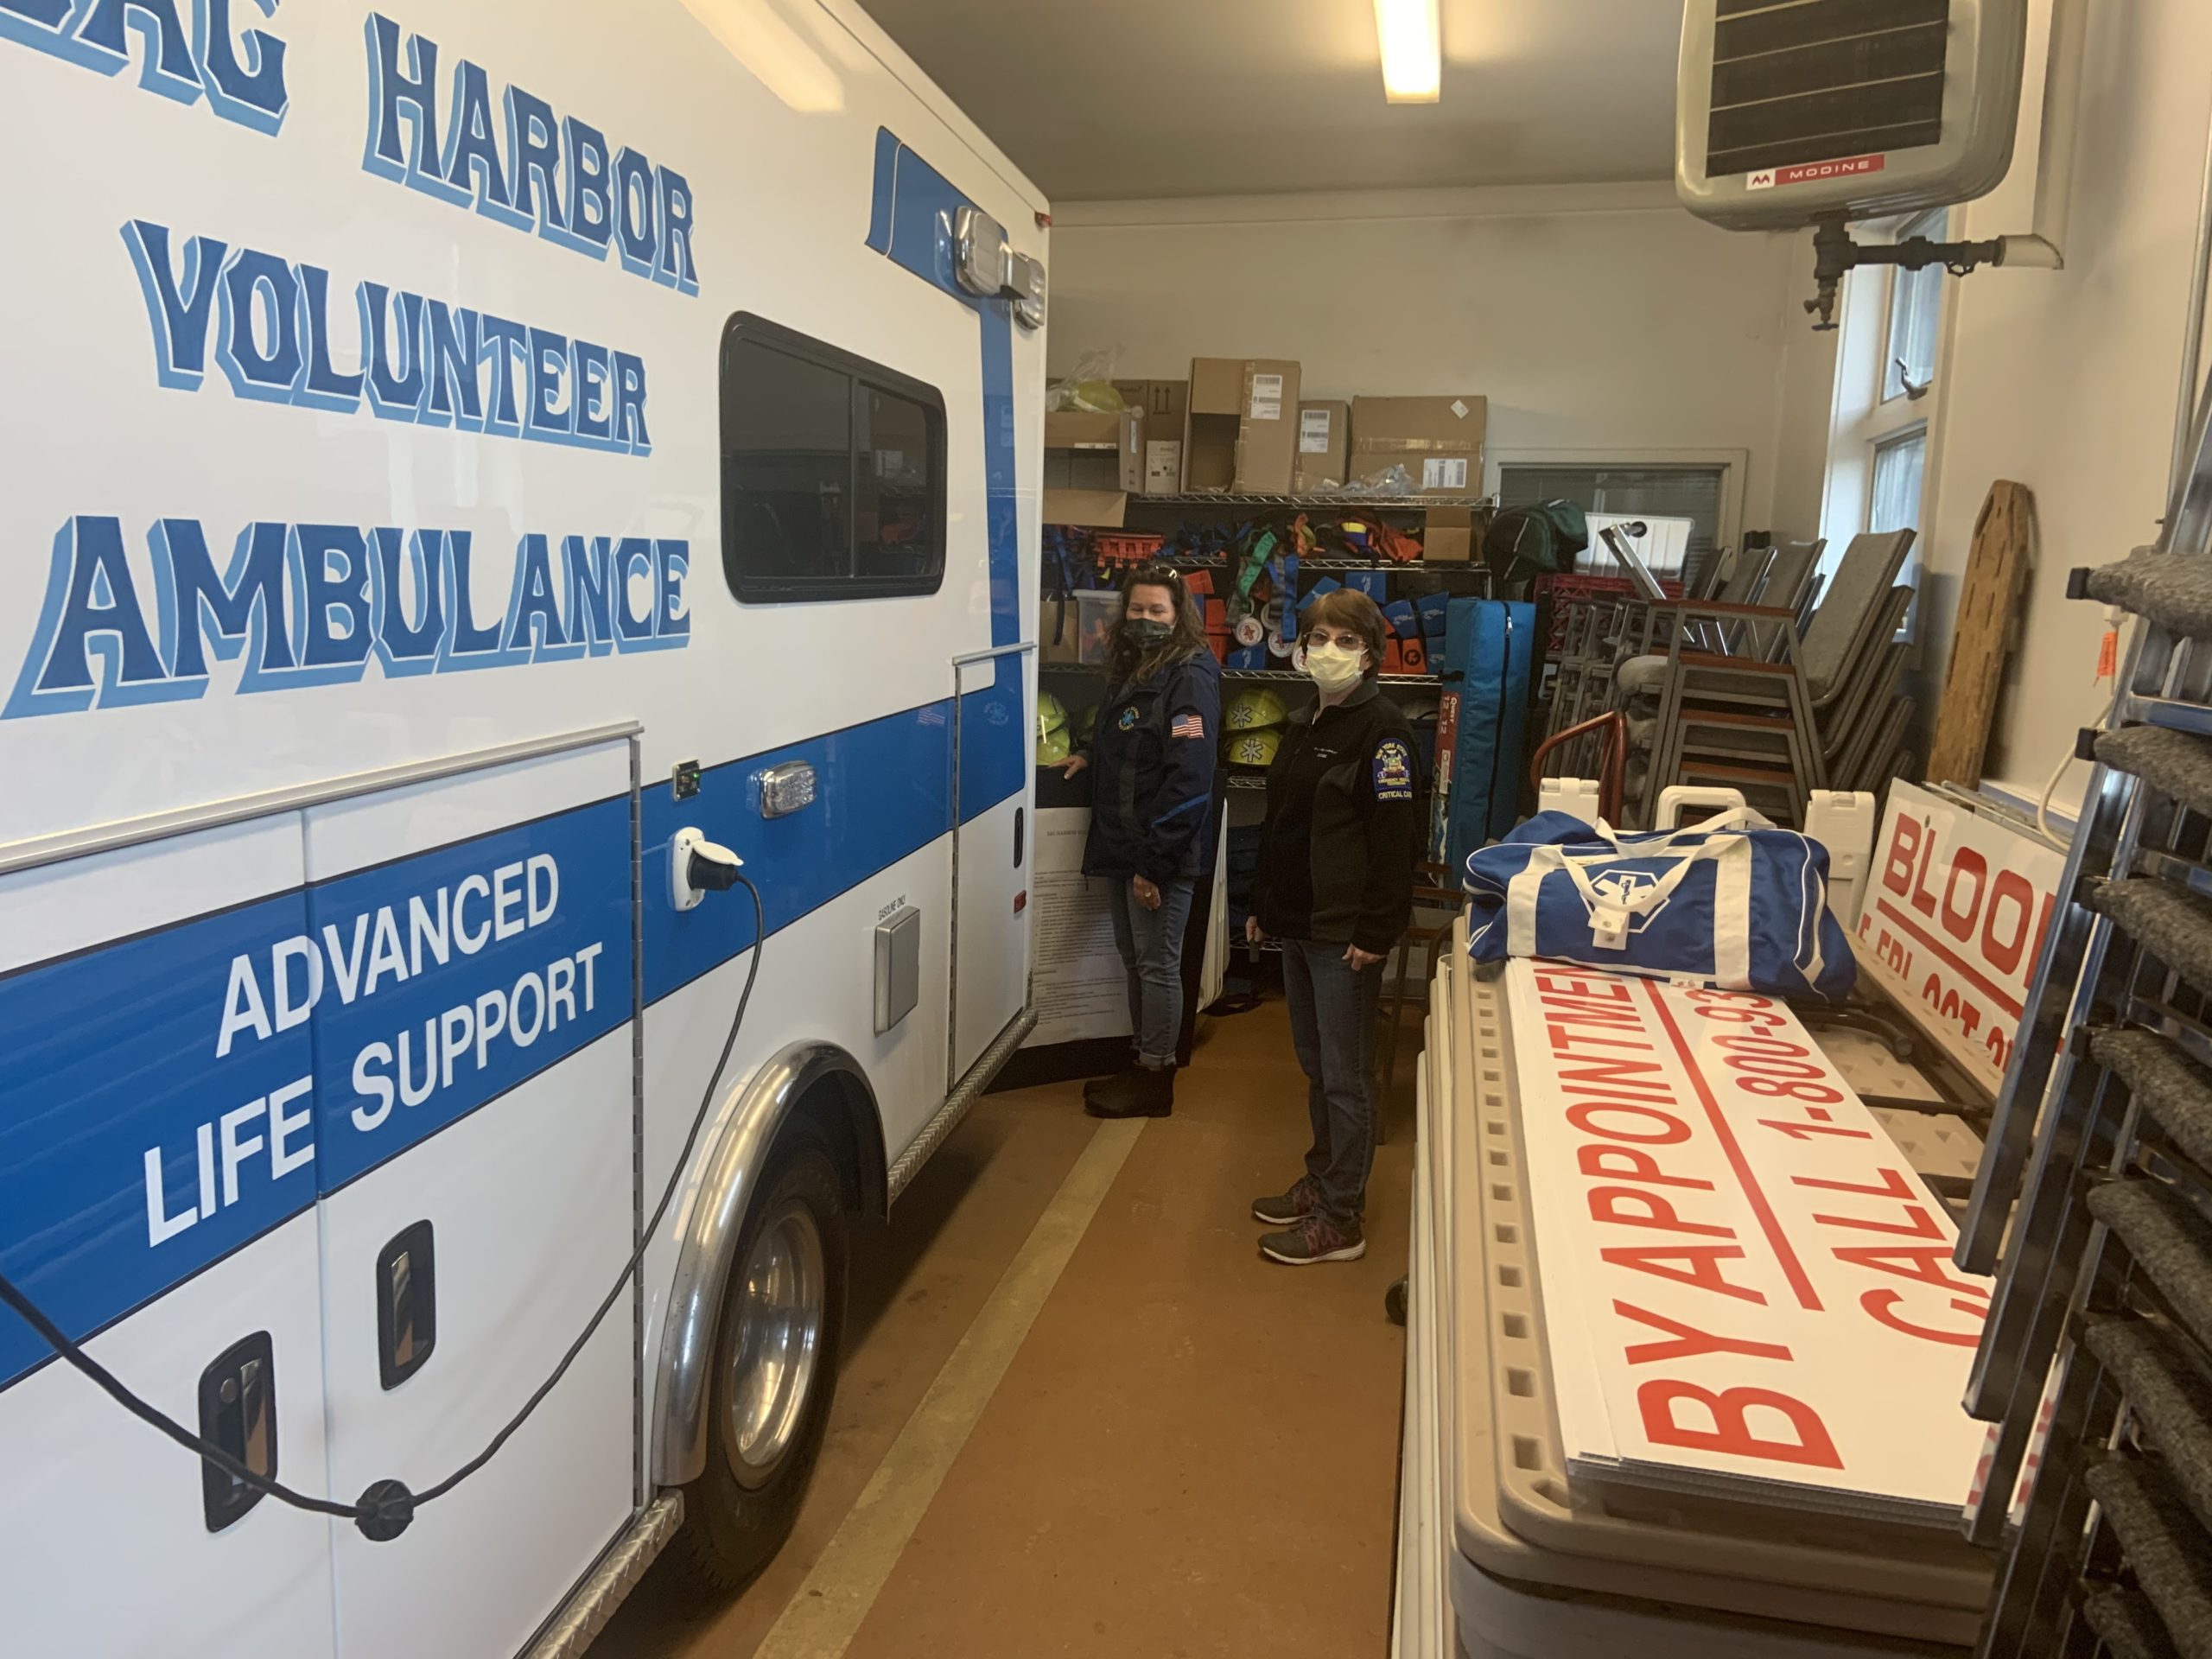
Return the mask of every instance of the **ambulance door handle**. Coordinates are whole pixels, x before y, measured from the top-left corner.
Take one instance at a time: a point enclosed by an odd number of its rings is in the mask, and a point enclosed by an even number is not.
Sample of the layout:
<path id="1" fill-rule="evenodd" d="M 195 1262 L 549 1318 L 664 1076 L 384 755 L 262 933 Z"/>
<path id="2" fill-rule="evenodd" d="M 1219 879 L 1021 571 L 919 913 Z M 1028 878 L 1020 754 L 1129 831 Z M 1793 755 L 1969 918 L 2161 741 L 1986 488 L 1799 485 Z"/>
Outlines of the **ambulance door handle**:
<path id="1" fill-rule="evenodd" d="M 437 1342 L 434 1230 L 430 1221 L 423 1218 L 394 1236 L 378 1255 L 375 1267 L 380 1382 L 386 1392 L 397 1388 L 426 1364 Z"/>
<path id="2" fill-rule="evenodd" d="M 1013 864 L 1018 869 L 1022 866 L 1024 851 L 1025 810 L 1021 805 L 1017 805 L 1014 821 Z"/>
<path id="3" fill-rule="evenodd" d="M 211 1363 L 199 1378 L 199 1433 L 257 1475 L 272 1480 L 277 1474 L 277 1426 L 275 1414 L 272 1340 L 270 1332 L 262 1330 L 238 1342 Z M 203 1508 L 207 1531 L 219 1533 L 242 1518 L 264 1495 L 203 1458 Z"/>

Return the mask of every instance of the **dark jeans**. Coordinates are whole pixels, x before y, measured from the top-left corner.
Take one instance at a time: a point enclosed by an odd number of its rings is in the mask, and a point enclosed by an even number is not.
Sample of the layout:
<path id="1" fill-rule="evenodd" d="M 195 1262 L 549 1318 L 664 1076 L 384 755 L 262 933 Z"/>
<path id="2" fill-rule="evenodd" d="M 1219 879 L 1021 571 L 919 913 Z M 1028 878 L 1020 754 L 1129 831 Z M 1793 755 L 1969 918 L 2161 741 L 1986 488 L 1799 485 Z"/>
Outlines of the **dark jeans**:
<path id="1" fill-rule="evenodd" d="M 1182 1015 L 1183 991 L 1180 952 L 1193 897 L 1193 880 L 1185 876 L 1160 885 L 1161 905 L 1154 911 L 1137 903 L 1128 875 L 1103 877 L 1110 886 L 1109 908 L 1116 945 L 1128 973 L 1131 1020 L 1141 1063 L 1159 1069 L 1175 1065 Z"/>
<path id="2" fill-rule="evenodd" d="M 1344 959 L 1344 945 L 1284 939 L 1281 945 L 1294 1050 L 1309 1083 L 1309 1109 L 1314 1141 L 1306 1158 L 1308 1174 L 1320 1188 L 1322 1209 L 1330 1220 L 1344 1228 L 1355 1223 L 1362 1210 L 1375 1146 L 1374 1032 L 1382 978 L 1381 962 L 1357 970 Z"/>

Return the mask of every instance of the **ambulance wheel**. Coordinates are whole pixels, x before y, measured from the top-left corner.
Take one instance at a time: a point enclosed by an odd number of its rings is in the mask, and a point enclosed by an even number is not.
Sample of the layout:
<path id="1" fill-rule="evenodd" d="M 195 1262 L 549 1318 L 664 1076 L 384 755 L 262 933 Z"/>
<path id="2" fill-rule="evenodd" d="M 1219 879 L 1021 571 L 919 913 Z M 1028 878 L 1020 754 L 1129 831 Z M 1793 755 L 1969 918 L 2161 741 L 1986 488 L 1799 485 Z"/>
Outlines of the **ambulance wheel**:
<path id="1" fill-rule="evenodd" d="M 718 1328 L 711 1379 L 707 1468 L 687 1491 L 686 1551 L 696 1575 L 716 1588 L 737 1589 L 747 1583 L 772 1560 L 791 1531 L 824 1436 L 842 1344 L 849 1243 L 842 1183 L 827 1146 L 803 1129 L 778 1148 L 741 1237 Z"/>

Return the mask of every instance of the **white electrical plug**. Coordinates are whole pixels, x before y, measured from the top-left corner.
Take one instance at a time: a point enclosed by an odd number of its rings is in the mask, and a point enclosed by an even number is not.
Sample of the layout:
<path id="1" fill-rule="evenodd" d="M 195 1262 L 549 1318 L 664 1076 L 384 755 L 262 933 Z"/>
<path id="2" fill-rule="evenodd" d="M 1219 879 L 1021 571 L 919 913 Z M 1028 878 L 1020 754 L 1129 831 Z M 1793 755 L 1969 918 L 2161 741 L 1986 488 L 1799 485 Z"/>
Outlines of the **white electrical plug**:
<path id="1" fill-rule="evenodd" d="M 702 831 L 692 826 L 679 830 L 672 838 L 671 852 L 671 902 L 678 912 L 696 908 L 708 891 L 723 891 L 734 885 L 744 861 L 731 849 L 707 839 Z"/>

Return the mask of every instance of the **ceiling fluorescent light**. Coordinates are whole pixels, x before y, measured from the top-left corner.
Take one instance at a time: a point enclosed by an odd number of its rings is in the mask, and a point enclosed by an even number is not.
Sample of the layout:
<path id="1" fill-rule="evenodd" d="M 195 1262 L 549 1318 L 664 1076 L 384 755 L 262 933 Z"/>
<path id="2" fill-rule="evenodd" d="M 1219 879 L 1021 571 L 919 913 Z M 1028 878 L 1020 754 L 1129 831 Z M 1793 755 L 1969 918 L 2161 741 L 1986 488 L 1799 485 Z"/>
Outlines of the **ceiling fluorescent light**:
<path id="1" fill-rule="evenodd" d="M 1377 34 L 1387 101 L 1393 103 L 1432 103 L 1439 100 L 1440 90 L 1440 32 L 1438 0 L 1375 0 Z"/>

